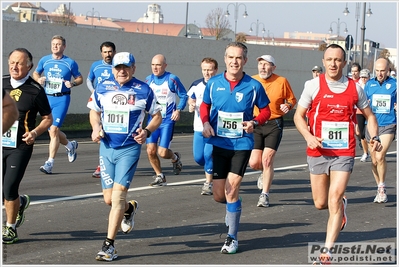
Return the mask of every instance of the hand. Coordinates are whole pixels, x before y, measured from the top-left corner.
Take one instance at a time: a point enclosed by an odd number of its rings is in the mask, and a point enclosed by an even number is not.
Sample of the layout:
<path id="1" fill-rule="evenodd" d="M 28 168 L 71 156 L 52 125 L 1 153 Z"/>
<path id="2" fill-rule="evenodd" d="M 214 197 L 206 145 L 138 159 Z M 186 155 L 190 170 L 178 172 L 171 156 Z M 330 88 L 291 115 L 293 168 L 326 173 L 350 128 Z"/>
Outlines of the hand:
<path id="1" fill-rule="evenodd" d="M 243 123 L 242 121 L 243 129 L 244 130 L 248 133 L 253 133 L 254 127 L 254 123 L 251 121 L 244 121 Z"/>
<path id="2" fill-rule="evenodd" d="M 195 107 L 196 107 L 195 103 L 191 104 L 189 106 L 189 112 L 191 113 L 195 111 Z"/>
<path id="3" fill-rule="evenodd" d="M 375 152 L 373 151 L 380 152 L 383 148 L 383 147 L 381 143 L 372 139 L 370 141 L 371 148 L 372 147 L 370 152 Z"/>
<path id="4" fill-rule="evenodd" d="M 22 135 L 22 141 L 26 142 L 27 145 L 30 145 L 34 143 L 36 138 L 36 135 L 34 131 L 30 131 L 32 132 L 27 132 Z"/>
<path id="5" fill-rule="evenodd" d="M 64 83 L 67 88 L 72 88 L 73 86 L 73 84 L 69 81 L 65 80 Z"/>
<path id="6" fill-rule="evenodd" d="M 93 142 L 100 143 L 102 138 L 104 138 L 104 132 L 101 126 L 99 126 L 94 128 L 93 127 L 92 136 L 91 134 L 92 140 Z"/>
<path id="7" fill-rule="evenodd" d="M 45 83 L 46 79 L 47 78 L 43 76 L 38 79 L 38 83 L 43 86 Z"/>
<path id="8" fill-rule="evenodd" d="M 176 110 L 172 113 L 171 120 L 176 121 L 178 121 L 180 118 L 180 111 L 178 110 Z"/>
<path id="9" fill-rule="evenodd" d="M 205 122 L 203 126 L 203 136 L 206 138 L 208 138 L 212 136 L 216 136 L 215 135 L 214 131 L 209 122 Z"/>
<path id="10" fill-rule="evenodd" d="M 321 140 L 322 142 L 323 138 L 317 137 L 312 135 L 312 136 L 306 139 L 307 143 L 307 145 L 310 149 L 314 150 L 312 149 L 320 148 L 322 147 Z"/>
<path id="11" fill-rule="evenodd" d="M 139 134 L 134 135 L 134 140 L 139 144 L 144 144 L 147 138 L 147 131 L 141 128 L 138 128 L 135 132 Z"/>
<path id="12" fill-rule="evenodd" d="M 281 104 L 280 106 L 280 110 L 285 113 L 285 114 L 289 112 L 289 109 L 287 105 L 285 104 Z"/>

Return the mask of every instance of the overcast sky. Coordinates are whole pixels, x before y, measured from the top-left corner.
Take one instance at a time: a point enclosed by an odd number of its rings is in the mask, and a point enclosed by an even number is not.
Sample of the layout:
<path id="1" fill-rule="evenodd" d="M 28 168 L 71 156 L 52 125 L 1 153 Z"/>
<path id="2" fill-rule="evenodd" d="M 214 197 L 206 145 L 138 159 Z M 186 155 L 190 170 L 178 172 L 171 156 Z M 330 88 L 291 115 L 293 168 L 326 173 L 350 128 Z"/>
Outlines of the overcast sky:
<path id="1" fill-rule="evenodd" d="M 356 2 L 298 1 L 287 2 L 283 1 L 265 1 L 257 2 L 243 1 L 239 2 L 221 1 L 192 1 L 188 2 L 182 1 L 116 1 L 73 1 L 67 2 L 41 1 L 42 7 L 52 12 L 62 3 L 67 5 L 71 4 L 71 9 L 76 15 L 83 14 L 91 14 L 93 9 L 95 14 L 104 17 L 108 17 L 128 19 L 135 21 L 145 13 L 149 4 L 156 3 L 161 5 L 165 23 L 173 23 L 184 24 L 186 20 L 186 14 L 188 14 L 188 23 L 195 23 L 202 27 L 206 27 L 205 20 L 210 11 L 217 8 L 228 9 L 230 14 L 229 20 L 234 32 L 235 12 L 237 8 L 237 31 L 255 35 L 257 24 L 259 36 L 264 35 L 261 31 L 264 25 L 266 30 L 265 37 L 268 32 L 275 37 L 283 37 L 284 32 L 302 32 L 327 33 L 331 25 L 334 34 L 338 31 L 337 23 L 340 19 L 340 36 L 346 36 L 343 29 L 347 28 L 349 34 L 356 38 Z M 378 2 L 367 2 L 367 11 L 370 7 L 373 14 L 369 17 L 365 16 L 365 38 L 381 43 L 379 47 L 397 47 L 398 41 L 398 1 L 380 1 Z M 358 12 L 357 33 L 357 41 L 360 42 L 363 8 L 363 1 Z M 350 12 L 346 17 L 343 12 L 347 5 Z M 2 8 L 14 2 L 2 2 Z M 249 13 L 247 19 L 242 16 L 245 10 Z M 249 33 L 252 24 L 253 32 Z M 35 4 L 38 2 L 30 2 Z"/>

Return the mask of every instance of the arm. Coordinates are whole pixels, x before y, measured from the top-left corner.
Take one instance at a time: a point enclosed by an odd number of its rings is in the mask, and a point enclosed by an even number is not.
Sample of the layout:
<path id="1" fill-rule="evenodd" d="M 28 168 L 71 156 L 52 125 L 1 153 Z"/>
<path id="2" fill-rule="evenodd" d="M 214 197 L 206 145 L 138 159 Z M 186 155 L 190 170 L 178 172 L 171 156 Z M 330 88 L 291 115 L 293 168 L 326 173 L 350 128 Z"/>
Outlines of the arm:
<path id="1" fill-rule="evenodd" d="M 284 112 L 285 114 L 287 113 L 294 108 L 297 102 L 297 100 L 289 83 L 287 79 L 285 85 L 286 96 L 285 103 L 281 105 L 280 106 L 280 110 Z"/>
<path id="2" fill-rule="evenodd" d="M 46 132 L 53 122 L 53 118 L 51 113 L 47 115 L 43 115 L 41 121 L 39 125 L 31 131 L 29 132 L 24 133 L 22 136 L 23 137 L 22 141 L 26 142 L 28 145 L 34 143 L 37 137 Z"/>
<path id="3" fill-rule="evenodd" d="M 202 102 L 200 108 L 200 117 L 203 124 L 203 136 L 207 138 L 213 136 L 215 136 L 214 130 L 213 129 L 209 122 L 210 116 L 209 118 L 210 113 L 210 109 L 211 105 L 204 102 Z"/>
<path id="4" fill-rule="evenodd" d="M 8 130 L 19 117 L 19 112 L 17 106 L 15 102 L 10 96 L 8 93 L 3 90 L 3 93 L 4 91 L 2 107 L 3 105 L 2 114 L 3 112 L 2 119 L 2 128 L 3 134 Z"/>
<path id="5" fill-rule="evenodd" d="M 83 82 L 83 76 L 79 76 L 75 78 L 73 82 L 69 81 L 65 81 L 65 85 L 67 88 L 71 88 L 82 84 Z"/>
<path id="6" fill-rule="evenodd" d="M 317 137 L 311 134 L 309 130 L 307 122 L 305 118 L 306 116 L 307 109 L 299 105 L 298 105 L 296 109 L 296 111 L 294 115 L 294 122 L 297 129 L 307 142 L 307 146 L 312 149 L 314 149 L 318 147 L 322 147 L 321 144 L 322 138 Z"/>
<path id="7" fill-rule="evenodd" d="M 92 93 L 95 89 L 92 82 L 89 77 L 87 77 L 86 82 L 87 87 L 90 91 Z"/>
<path id="8" fill-rule="evenodd" d="M 367 129 L 370 135 L 370 137 L 372 138 L 379 135 L 378 130 L 378 123 L 376 118 L 374 114 L 369 106 L 368 106 L 364 109 L 360 109 L 365 117 L 367 121 Z M 372 152 L 377 151 L 381 151 L 383 147 L 382 147 L 381 143 L 372 139 L 370 141 L 370 145 L 372 146 L 371 151 Z"/>
<path id="9" fill-rule="evenodd" d="M 150 116 L 152 117 L 150 123 L 144 128 L 146 129 L 138 128 L 136 132 L 139 134 L 134 137 L 134 138 L 136 142 L 140 144 L 144 144 L 149 135 L 148 136 L 147 129 L 150 133 L 149 134 L 150 134 L 158 128 L 162 122 L 162 116 L 160 111 L 158 111 L 158 112 Z"/>
<path id="10" fill-rule="evenodd" d="M 39 73 L 36 71 L 34 71 L 32 75 L 32 78 L 41 85 L 44 86 L 44 85 L 46 78 L 45 76 L 41 76 L 41 73 Z"/>
<path id="11" fill-rule="evenodd" d="M 92 136 L 92 141 L 95 142 L 99 143 L 101 139 L 103 134 L 102 135 L 101 117 L 101 113 L 91 109 L 89 113 L 90 125 L 91 123 L 92 129 L 92 133 L 91 138 Z"/>

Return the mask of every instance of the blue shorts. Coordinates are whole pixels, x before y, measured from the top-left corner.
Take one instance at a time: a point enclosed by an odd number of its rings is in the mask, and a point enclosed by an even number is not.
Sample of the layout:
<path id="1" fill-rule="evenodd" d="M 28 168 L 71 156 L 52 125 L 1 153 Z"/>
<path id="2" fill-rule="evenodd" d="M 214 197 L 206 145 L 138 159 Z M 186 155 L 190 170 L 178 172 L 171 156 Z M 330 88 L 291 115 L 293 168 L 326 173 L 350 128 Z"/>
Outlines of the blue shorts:
<path id="1" fill-rule="evenodd" d="M 62 125 L 67 113 L 70 103 L 70 95 L 66 95 L 55 97 L 57 96 L 53 96 L 47 95 L 52 112 L 53 120 L 53 124 L 51 125 L 61 128 Z"/>
<path id="2" fill-rule="evenodd" d="M 150 137 L 145 140 L 147 144 L 151 143 L 155 143 L 157 144 L 159 139 L 159 146 L 168 149 L 170 148 L 171 142 L 173 138 L 175 122 L 170 124 L 161 124 L 161 126 L 156 130 L 152 133 Z"/>
<path id="3" fill-rule="evenodd" d="M 129 188 L 135 172 L 137 167 L 140 156 L 141 150 L 142 145 L 135 144 L 128 146 L 115 149 L 108 146 L 101 142 L 100 146 L 99 157 L 99 161 L 101 172 L 101 180 L 102 188 L 105 189 L 113 188 L 113 184 L 117 183 L 127 188 Z"/>
<path id="4" fill-rule="evenodd" d="M 202 134 L 202 132 L 196 131 L 194 131 L 193 146 L 193 155 L 195 162 L 201 166 L 204 166 L 204 171 L 209 174 L 213 174 L 213 160 L 212 153 L 213 147 L 212 145 L 207 143 L 207 140 L 210 138 L 205 138 Z"/>

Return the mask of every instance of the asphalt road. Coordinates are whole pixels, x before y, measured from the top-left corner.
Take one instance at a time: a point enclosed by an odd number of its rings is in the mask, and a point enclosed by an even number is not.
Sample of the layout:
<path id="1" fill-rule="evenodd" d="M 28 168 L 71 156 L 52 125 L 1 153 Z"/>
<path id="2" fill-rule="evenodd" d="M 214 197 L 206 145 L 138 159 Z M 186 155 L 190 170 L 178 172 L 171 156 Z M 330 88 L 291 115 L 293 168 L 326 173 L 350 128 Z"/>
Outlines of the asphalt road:
<path id="1" fill-rule="evenodd" d="M 224 223 L 225 205 L 216 203 L 211 196 L 200 195 L 204 178 L 203 169 L 194 162 L 192 155 L 192 134 L 175 135 L 172 149 L 182 154 L 183 170 L 180 175 L 173 175 L 170 160 L 161 160 L 168 186 L 154 188 L 147 185 L 152 181 L 153 171 L 148 161 L 144 145 L 140 162 L 128 194 L 128 199 L 136 199 L 139 204 L 134 230 L 128 234 L 119 233 L 115 242 L 119 257 L 112 263 L 97 262 L 95 257 L 106 235 L 109 208 L 102 199 L 100 180 L 90 176 L 98 164 L 98 146 L 88 138 L 79 138 L 78 158 L 74 163 L 69 163 L 63 147 L 58 151 L 52 176 L 40 173 L 39 168 L 48 157 L 48 141 L 42 140 L 36 144 L 32 158 L 20 187 L 20 193 L 31 195 L 31 204 L 27 210 L 25 222 L 18 230 L 20 241 L 11 245 L 3 245 L 3 265 L 63 265 L 67 264 L 80 265 L 105 264 L 122 265 L 175 265 L 179 264 L 190 265 L 308 265 L 308 242 L 324 242 L 328 211 L 314 208 L 311 195 L 305 150 L 306 144 L 294 127 L 285 129 L 283 140 L 275 160 L 275 175 L 270 195 L 271 206 L 267 208 L 256 207 L 260 192 L 255 184 L 260 173 L 248 168 L 242 184 L 240 194 L 243 200 L 242 214 L 239 232 L 239 252 L 233 255 L 226 255 L 219 253 L 227 231 Z M 346 195 L 348 199 L 348 225 L 340 234 L 338 242 L 361 242 L 366 243 L 397 242 L 397 214 L 396 193 L 397 163 L 396 142 L 394 142 L 387 157 L 387 191 L 389 202 L 382 204 L 372 203 L 377 189 L 369 164 L 359 162 L 360 152 L 358 148 L 355 168 L 348 185 Z"/>

